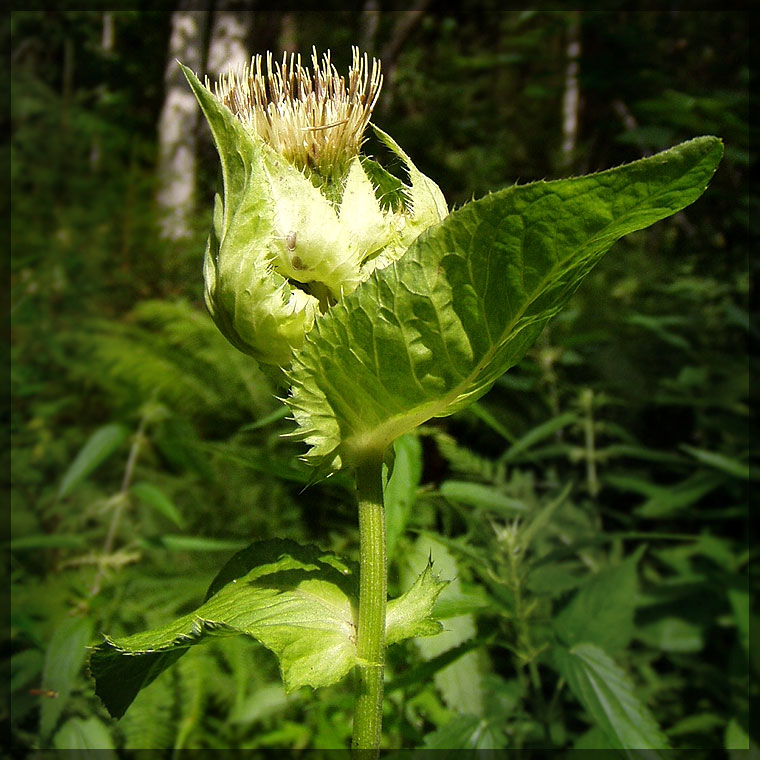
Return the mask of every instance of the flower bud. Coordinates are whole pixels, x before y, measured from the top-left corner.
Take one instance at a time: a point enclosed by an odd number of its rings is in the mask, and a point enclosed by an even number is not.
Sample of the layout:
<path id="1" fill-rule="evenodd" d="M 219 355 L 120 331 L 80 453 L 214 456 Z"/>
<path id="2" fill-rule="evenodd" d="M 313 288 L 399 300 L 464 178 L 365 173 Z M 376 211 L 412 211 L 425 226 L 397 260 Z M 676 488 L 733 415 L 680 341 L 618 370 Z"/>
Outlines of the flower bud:
<path id="1" fill-rule="evenodd" d="M 216 324 L 233 344 L 263 363 L 287 367 L 317 318 L 371 275 L 400 257 L 420 232 L 447 216 L 446 203 L 438 186 L 416 169 L 409 158 L 389 136 L 374 126 L 379 139 L 403 161 L 409 177 L 408 185 L 392 176 L 373 160 L 360 154 L 361 143 L 382 83 L 379 62 L 373 60 L 371 72 L 366 58 L 355 47 L 347 84 L 324 54 L 321 67 L 315 50 L 312 55 L 313 73 L 294 54 L 273 65 L 271 54 L 267 56 L 265 77 L 260 56 L 255 56 L 249 68 L 223 76 L 214 88 L 202 84 L 188 68 L 182 67 L 208 121 L 221 160 L 223 193 L 215 199 L 214 218 L 204 261 L 205 301 Z"/>

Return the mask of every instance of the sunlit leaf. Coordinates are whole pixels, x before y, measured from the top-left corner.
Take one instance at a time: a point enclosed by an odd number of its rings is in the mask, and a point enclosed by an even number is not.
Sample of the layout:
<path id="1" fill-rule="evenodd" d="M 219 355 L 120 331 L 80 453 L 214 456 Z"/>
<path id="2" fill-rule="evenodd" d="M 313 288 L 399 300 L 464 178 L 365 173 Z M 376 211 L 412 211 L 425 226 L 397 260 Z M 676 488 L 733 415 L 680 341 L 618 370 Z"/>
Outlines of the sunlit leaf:
<path id="1" fill-rule="evenodd" d="M 620 238 L 679 211 L 701 196 L 724 151 L 719 138 L 705 137 L 692 140 L 660 154 L 604 172 L 578 178 L 510 187 L 462 207 L 422 234 L 398 261 L 379 271 L 318 320 L 292 365 L 290 405 L 299 428 L 296 434 L 311 446 L 306 459 L 324 470 L 353 465 L 370 450 L 383 451 L 401 435 L 433 417 L 449 415 L 482 396 L 503 373 L 519 361 L 549 321 L 560 310 L 601 257 Z"/>
<path id="2" fill-rule="evenodd" d="M 356 661 L 357 577 L 356 567 L 314 546 L 303 546 L 283 538 L 255 543 L 232 557 L 210 585 L 206 601 L 193 612 L 157 629 L 123 638 L 107 637 L 94 649 L 90 659 L 90 671 L 96 682 L 96 692 L 113 717 L 121 717 L 139 692 L 179 658 L 191 646 L 213 636 L 247 635 L 257 640 L 277 655 L 286 690 L 291 691 L 301 686 L 321 687 L 337 682 L 352 669 Z M 416 635 L 434 634 L 441 627 L 429 618 L 435 599 L 445 584 L 434 578 L 429 567 L 403 597 L 388 603 L 388 643 Z"/>
<path id="3" fill-rule="evenodd" d="M 431 619 L 432 610 L 440 593 L 447 585 L 447 581 L 441 581 L 433 574 L 432 565 L 428 564 L 415 583 L 404 595 L 388 603 L 386 614 L 386 643 L 391 644 L 412 637 L 433 635 L 442 631 L 442 625 L 438 622 Z"/>

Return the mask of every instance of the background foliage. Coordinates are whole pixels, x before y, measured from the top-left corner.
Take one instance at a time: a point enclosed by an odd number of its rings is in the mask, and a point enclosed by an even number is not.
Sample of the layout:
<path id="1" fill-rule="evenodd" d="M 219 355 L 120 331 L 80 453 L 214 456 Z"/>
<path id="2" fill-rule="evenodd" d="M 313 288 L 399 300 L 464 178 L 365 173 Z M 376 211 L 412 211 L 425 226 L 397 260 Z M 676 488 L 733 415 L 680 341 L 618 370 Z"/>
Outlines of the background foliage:
<path id="1" fill-rule="evenodd" d="M 727 153 L 706 195 L 684 213 L 618 243 L 524 360 L 474 407 L 398 442 L 396 472 L 387 489 L 392 595 L 405 591 L 431 555 L 442 576 L 455 579 L 437 605 L 446 633 L 391 648 L 385 726 L 388 747 L 536 749 L 611 746 L 600 708 L 578 699 L 573 666 L 552 657 L 556 642 L 581 645 L 607 685 L 624 678 L 674 748 L 699 748 L 706 757 L 748 746 L 750 678 L 759 665 L 750 641 L 749 582 L 757 579 L 748 538 L 750 485 L 759 478 L 749 438 L 751 353 L 759 334 L 748 304 L 756 265 L 749 257 L 749 215 L 758 208 L 747 179 L 755 155 L 748 136 L 747 17 L 743 13 L 671 11 L 497 12 L 462 4 L 460 12 L 427 9 L 392 56 L 376 117 L 456 206 L 511 183 L 598 170 L 646 155 L 701 133 L 723 137 Z M 137 10 L 115 14 L 116 45 L 107 55 L 100 47 L 101 12 L 18 11 L 10 17 L 12 246 L 11 264 L 11 626 L 4 647 L 12 698 L 1 714 L 17 748 L 341 747 L 350 735 L 352 684 L 284 695 L 273 656 L 252 642 L 232 639 L 195 648 L 145 691 L 119 724 L 108 719 L 85 672 L 86 643 L 159 625 L 197 606 L 216 571 L 237 547 L 276 536 L 311 542 L 351 557 L 359 547 L 351 482 L 342 476 L 303 491 L 310 472 L 295 459 L 303 450 L 279 437 L 290 428 L 266 376 L 221 338 L 202 308 L 200 263 L 216 179 L 216 158 L 203 131 L 197 236 L 179 252 L 159 238 L 153 201 L 157 124 L 171 13 Z M 350 45 L 367 34 L 361 12 L 289 13 L 301 50 L 331 48 L 339 70 L 349 65 Z M 579 136 L 570 157 L 561 152 L 567 37 L 573 22 L 581 25 Z M 284 14 L 255 12 L 250 51 L 276 49 Z M 380 54 L 398 31 L 399 13 L 381 13 L 369 53 Z"/>

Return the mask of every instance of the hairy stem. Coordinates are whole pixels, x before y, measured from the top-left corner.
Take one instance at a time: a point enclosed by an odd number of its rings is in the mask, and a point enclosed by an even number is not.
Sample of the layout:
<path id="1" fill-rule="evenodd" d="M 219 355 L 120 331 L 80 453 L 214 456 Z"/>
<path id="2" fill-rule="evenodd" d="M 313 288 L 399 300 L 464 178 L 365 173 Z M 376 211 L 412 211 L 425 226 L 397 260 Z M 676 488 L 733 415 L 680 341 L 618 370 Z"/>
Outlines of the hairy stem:
<path id="1" fill-rule="evenodd" d="M 352 746 L 353 750 L 362 750 L 361 757 L 376 757 L 379 751 L 381 734 L 385 644 L 385 623 L 387 592 L 387 570 L 385 524 L 382 484 L 382 456 L 370 458 L 359 466 L 356 473 L 360 535 L 360 592 L 357 640 L 357 674 L 356 697 Z"/>

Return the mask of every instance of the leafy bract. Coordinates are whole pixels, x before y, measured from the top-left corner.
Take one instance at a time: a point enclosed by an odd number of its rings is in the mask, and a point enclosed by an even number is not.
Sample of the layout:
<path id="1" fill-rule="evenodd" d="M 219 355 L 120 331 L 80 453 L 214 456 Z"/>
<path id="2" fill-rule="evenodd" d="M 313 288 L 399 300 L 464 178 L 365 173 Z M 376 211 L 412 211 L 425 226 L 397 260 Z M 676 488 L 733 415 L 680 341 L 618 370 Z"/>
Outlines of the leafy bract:
<path id="1" fill-rule="evenodd" d="M 432 611 L 439 594 L 446 587 L 447 582 L 438 580 L 432 573 L 432 566 L 430 562 L 415 583 L 403 596 L 388 603 L 386 614 L 386 644 L 391 644 L 411 637 L 435 635 L 442 630 L 442 625 L 438 621 L 431 619 Z"/>
<path id="2" fill-rule="evenodd" d="M 289 691 L 305 685 L 319 687 L 335 683 L 347 674 L 356 662 L 357 574 L 355 567 L 314 546 L 303 546 L 288 540 L 276 539 L 256 543 L 234 555 L 211 584 L 205 602 L 193 612 L 157 629 L 118 639 L 107 637 L 94 650 L 90 659 L 90 670 L 96 682 L 96 692 L 113 717 L 121 717 L 139 692 L 190 648 L 210 636 L 248 635 L 262 643 L 278 657 L 285 687 Z M 395 642 L 411 636 L 435 634 L 441 627 L 429 617 L 437 595 L 444 584 L 433 577 L 429 566 L 405 595 L 388 605 L 388 642 Z"/>
<path id="3" fill-rule="evenodd" d="M 421 234 L 399 260 L 380 270 L 318 320 L 295 358 L 289 374 L 292 386 L 288 401 L 299 427 L 295 435 L 310 444 L 306 459 L 324 471 L 353 465 L 371 453 L 383 452 L 394 439 L 432 417 L 449 415 L 484 394 L 499 376 L 521 359 L 548 321 L 559 311 L 603 254 L 620 238 L 679 211 L 701 196 L 723 153 L 719 138 L 701 137 L 640 161 L 588 176 L 507 188 L 464 206 Z"/>

